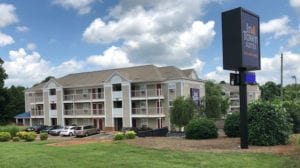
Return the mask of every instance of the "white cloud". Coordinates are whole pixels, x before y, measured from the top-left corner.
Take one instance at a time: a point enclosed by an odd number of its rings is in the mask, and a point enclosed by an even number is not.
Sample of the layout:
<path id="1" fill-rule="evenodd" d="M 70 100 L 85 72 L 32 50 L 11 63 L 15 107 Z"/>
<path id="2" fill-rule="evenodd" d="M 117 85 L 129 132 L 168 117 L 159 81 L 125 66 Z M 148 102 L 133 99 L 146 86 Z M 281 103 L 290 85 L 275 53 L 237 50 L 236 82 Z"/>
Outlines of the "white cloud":
<path id="1" fill-rule="evenodd" d="M 28 32 L 30 29 L 28 27 L 24 26 L 17 26 L 16 29 L 18 32 Z"/>
<path id="2" fill-rule="evenodd" d="M 18 19 L 15 13 L 15 7 L 13 5 L 9 4 L 0 4 L 0 28 L 2 28 L 7 26 L 13 23 L 19 22 L 18 21 Z"/>
<path id="3" fill-rule="evenodd" d="M 295 8 L 298 9 L 300 9 L 300 1 L 298 0 L 290 0 L 290 5 Z"/>
<path id="4" fill-rule="evenodd" d="M 262 22 L 260 25 L 260 29 L 262 34 L 268 34 L 266 33 L 274 34 L 274 37 L 277 38 L 284 35 L 288 35 L 288 34 L 292 33 L 292 29 L 291 28 L 288 24 L 289 23 L 289 19 L 288 16 L 283 16 L 283 17 L 275 19 L 270 20 L 267 22 Z"/>
<path id="5" fill-rule="evenodd" d="M 198 58 L 192 62 L 192 65 L 185 68 L 183 69 L 193 69 L 197 72 L 201 72 L 205 64 L 205 63 L 200 60 Z"/>
<path id="6" fill-rule="evenodd" d="M 104 68 L 121 67 L 125 67 L 132 66 L 125 52 L 120 49 L 120 48 L 113 46 L 111 47 L 105 51 L 103 55 L 94 55 L 87 58 L 87 63 L 101 66 Z"/>
<path id="7" fill-rule="evenodd" d="M 186 67 L 191 65 L 186 59 L 196 60 L 198 51 L 210 46 L 216 34 L 214 28 L 215 24 L 214 21 L 205 22 L 196 19 L 205 12 L 206 5 L 212 1 L 207 0 L 199 1 L 190 0 L 184 1 L 179 0 L 169 1 L 135 1 L 125 0 L 110 10 L 109 16 L 105 20 L 101 18 L 96 19 L 87 27 L 83 33 L 82 38 L 85 42 L 98 44 L 105 43 L 115 43 L 122 44 L 118 47 L 126 54 L 128 59 L 132 62 L 139 64 L 147 63 L 150 64 L 161 64 L 164 62 L 181 67 Z"/>
<path id="8" fill-rule="evenodd" d="M 31 50 L 32 51 L 37 49 L 37 47 L 35 43 L 29 43 L 26 45 L 26 49 Z"/>
<path id="9" fill-rule="evenodd" d="M 210 72 L 205 75 L 205 78 L 209 80 L 215 80 L 216 82 L 225 81 L 227 83 L 229 83 L 229 73 L 231 72 L 223 70 L 224 69 L 220 66 L 218 66 L 214 71 Z"/>
<path id="10" fill-rule="evenodd" d="M 75 60 L 71 60 L 64 62 L 60 65 L 56 66 L 51 66 L 50 62 L 44 60 L 38 52 L 32 51 L 31 53 L 27 53 L 25 49 L 21 48 L 18 50 L 11 50 L 9 53 L 9 60 L 4 60 L 3 66 L 5 70 L 8 75 L 8 79 L 5 80 L 5 86 L 15 85 L 19 85 L 27 87 L 31 87 L 32 85 L 41 81 L 47 77 L 47 76 L 51 76 L 60 77 L 69 73 L 73 73 L 82 70 L 83 64 L 82 62 L 78 62 Z"/>
<path id="11" fill-rule="evenodd" d="M 67 9 L 72 8 L 78 11 L 78 14 L 82 15 L 90 13 L 91 9 L 91 4 L 96 0 L 53 0 L 53 4 L 56 4 L 61 6 Z"/>
<path id="12" fill-rule="evenodd" d="M 5 47 L 3 46 L 9 45 L 14 43 L 14 39 L 10 36 L 2 33 L 0 31 L 0 47 Z"/>

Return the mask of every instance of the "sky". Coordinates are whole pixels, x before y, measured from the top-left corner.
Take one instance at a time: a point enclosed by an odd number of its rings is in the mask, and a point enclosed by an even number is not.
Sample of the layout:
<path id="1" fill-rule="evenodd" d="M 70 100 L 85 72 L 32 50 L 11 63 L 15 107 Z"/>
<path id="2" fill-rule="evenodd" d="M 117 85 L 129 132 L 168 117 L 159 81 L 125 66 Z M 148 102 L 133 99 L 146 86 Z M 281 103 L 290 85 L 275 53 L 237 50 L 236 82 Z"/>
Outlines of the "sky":
<path id="1" fill-rule="evenodd" d="M 300 0 L 183 0 L 53 0 L 0 0 L 0 57 L 4 62 L 3 66 L 9 78 L 5 80 L 5 86 L 21 86 L 30 87 L 34 84 L 40 82 L 48 76 L 53 76 L 57 78 L 74 73 L 109 69 L 152 64 L 158 66 L 176 66 L 182 69 L 193 68 L 202 80 L 229 81 L 229 71 L 223 69 L 221 13 L 234 8 L 242 7 L 257 14 L 260 19 L 261 70 L 255 71 L 257 82 L 261 84 L 270 81 L 280 84 L 280 55 L 283 54 L 283 85 L 292 84 L 296 81 L 290 77 L 294 75 L 299 79 L 300 73 Z"/>

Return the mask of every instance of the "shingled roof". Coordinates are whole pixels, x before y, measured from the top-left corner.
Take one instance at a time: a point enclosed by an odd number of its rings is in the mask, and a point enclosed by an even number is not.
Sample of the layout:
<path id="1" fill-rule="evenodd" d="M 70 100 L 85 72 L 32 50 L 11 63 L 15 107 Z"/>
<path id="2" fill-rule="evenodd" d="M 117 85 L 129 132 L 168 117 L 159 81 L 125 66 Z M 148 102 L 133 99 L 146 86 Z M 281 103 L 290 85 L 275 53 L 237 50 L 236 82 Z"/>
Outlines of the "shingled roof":
<path id="1" fill-rule="evenodd" d="M 89 86 L 98 85 L 105 82 L 107 80 L 114 74 L 116 73 L 120 75 L 126 79 L 131 82 L 141 82 L 162 81 L 176 79 L 180 79 L 199 80 L 199 78 L 195 79 L 190 78 L 190 74 L 195 71 L 193 69 L 183 70 L 177 68 L 173 66 L 162 67 L 158 67 L 153 65 L 143 65 L 145 66 L 140 66 L 124 68 L 106 70 L 87 72 L 70 74 L 60 78 L 54 80 L 59 84 L 64 87 L 83 86 Z M 47 83 L 43 83 L 29 89 L 30 90 L 34 90 L 43 88 Z"/>

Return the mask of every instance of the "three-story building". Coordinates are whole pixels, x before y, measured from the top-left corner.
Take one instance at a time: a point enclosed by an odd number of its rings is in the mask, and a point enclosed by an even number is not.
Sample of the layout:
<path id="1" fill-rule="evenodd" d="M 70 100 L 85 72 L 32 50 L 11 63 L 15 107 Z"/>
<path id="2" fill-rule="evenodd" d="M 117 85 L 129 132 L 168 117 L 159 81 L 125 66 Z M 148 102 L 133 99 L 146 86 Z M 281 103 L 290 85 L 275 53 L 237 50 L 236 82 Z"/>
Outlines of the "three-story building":
<path id="1" fill-rule="evenodd" d="M 205 93 L 204 83 L 199 78 L 196 72 L 192 69 L 182 70 L 172 66 L 163 67 L 159 67 L 152 65 L 143 66 L 88 72 L 72 74 L 40 84 L 34 87 L 27 89 L 25 93 L 25 105 L 26 111 L 30 111 L 30 125 L 40 124 L 53 125 L 86 125 L 91 124 L 102 130 L 119 130 L 123 127 L 143 127 L 160 128 L 166 126 L 170 128 L 169 111 L 175 98 L 179 96 L 192 96 L 199 104 Z"/>

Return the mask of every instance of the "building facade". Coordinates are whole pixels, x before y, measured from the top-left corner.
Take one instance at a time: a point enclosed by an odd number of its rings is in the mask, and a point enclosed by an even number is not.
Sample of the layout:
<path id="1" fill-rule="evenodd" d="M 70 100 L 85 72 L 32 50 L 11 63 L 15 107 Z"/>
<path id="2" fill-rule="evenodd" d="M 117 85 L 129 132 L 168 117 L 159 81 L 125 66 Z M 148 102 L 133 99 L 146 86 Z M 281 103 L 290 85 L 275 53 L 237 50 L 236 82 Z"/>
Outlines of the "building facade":
<path id="1" fill-rule="evenodd" d="M 152 65 L 141 66 L 126 68 L 98 71 L 72 74 L 40 84 L 25 91 L 25 110 L 30 112 L 30 125 L 42 124 L 49 125 L 93 125 L 102 130 L 109 130 L 107 131 L 119 130 L 124 127 L 135 127 L 139 128 L 143 127 L 158 128 L 166 126 L 170 127 L 169 111 L 172 106 L 172 102 L 176 97 L 181 96 L 187 97 L 193 95 L 194 98 L 201 100 L 205 93 L 205 89 L 203 81 L 199 79 L 197 74 L 193 69 L 182 70 L 172 66 L 164 67 L 159 67 Z M 193 91 L 197 92 L 191 93 Z"/>
<path id="2" fill-rule="evenodd" d="M 239 90 L 239 86 L 233 86 L 229 84 L 221 84 L 221 88 L 224 93 L 229 97 L 230 105 L 229 109 L 229 113 L 235 112 L 239 112 L 240 110 L 240 105 Z M 258 86 L 259 85 L 247 85 L 247 102 L 248 104 L 260 98 L 261 92 Z"/>

